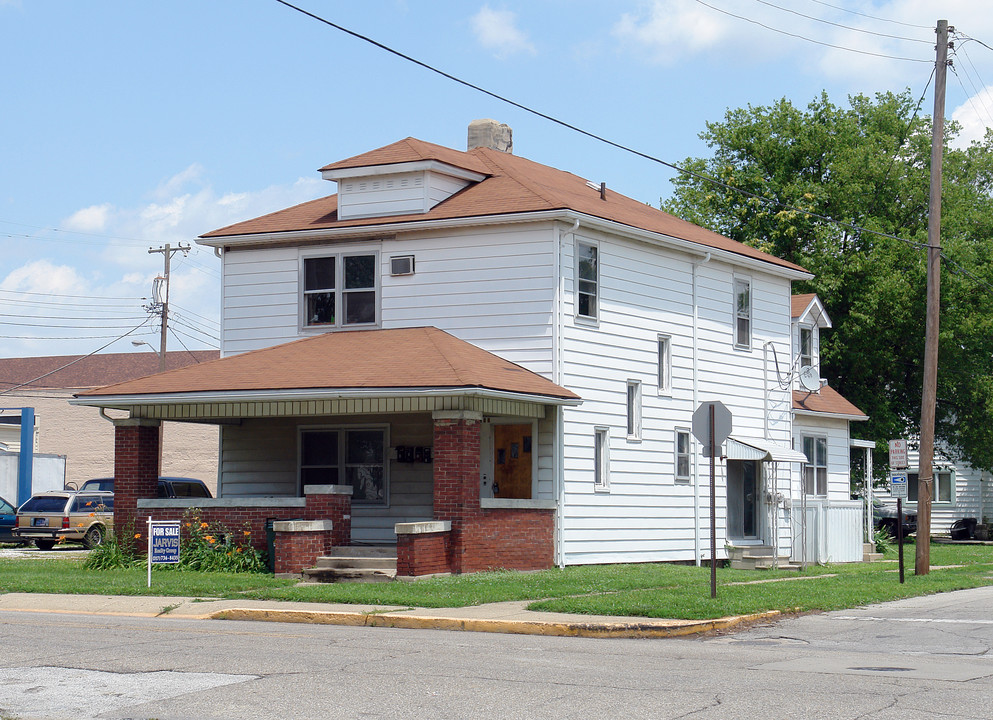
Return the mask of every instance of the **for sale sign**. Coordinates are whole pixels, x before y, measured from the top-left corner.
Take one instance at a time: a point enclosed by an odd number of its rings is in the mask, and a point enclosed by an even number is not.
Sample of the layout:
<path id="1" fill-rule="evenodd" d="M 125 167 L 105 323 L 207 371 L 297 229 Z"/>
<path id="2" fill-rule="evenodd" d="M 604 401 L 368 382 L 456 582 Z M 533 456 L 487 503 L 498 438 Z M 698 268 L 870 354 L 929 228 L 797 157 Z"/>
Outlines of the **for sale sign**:
<path id="1" fill-rule="evenodd" d="M 150 545 L 149 558 L 151 563 L 178 563 L 180 559 L 180 521 L 152 521 L 150 525 Z"/>

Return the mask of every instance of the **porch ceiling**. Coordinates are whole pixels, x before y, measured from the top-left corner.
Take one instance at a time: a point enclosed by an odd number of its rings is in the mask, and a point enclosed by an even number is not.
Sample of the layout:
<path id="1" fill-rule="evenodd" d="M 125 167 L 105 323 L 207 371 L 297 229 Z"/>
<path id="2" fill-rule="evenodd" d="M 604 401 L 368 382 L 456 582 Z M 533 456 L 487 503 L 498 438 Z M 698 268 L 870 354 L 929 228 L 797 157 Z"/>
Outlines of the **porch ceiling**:
<path id="1" fill-rule="evenodd" d="M 489 415 L 502 415 L 526 418 L 544 419 L 547 404 L 530 399 L 472 394 L 424 394 L 416 395 L 367 396 L 363 397 L 258 399 L 228 400 L 220 399 L 182 402 L 175 399 L 168 403 L 144 403 L 138 398 L 132 398 L 130 402 L 119 402 L 102 406 L 129 411 L 131 417 L 164 420 L 211 423 L 229 423 L 245 419 L 295 417 L 321 417 L 355 415 L 375 415 L 443 411 L 474 411 Z"/>

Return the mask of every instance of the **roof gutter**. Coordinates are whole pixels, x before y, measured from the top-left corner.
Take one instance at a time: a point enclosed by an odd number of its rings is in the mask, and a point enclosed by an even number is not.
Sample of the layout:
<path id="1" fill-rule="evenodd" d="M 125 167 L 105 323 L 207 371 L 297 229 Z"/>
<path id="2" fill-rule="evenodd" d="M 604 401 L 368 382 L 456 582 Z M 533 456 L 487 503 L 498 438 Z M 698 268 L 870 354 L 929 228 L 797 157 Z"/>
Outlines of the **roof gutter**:
<path id="1" fill-rule="evenodd" d="M 580 219 L 584 227 L 595 228 L 636 239 L 652 244 L 686 251 L 696 254 L 709 253 L 716 259 L 732 264 L 782 276 L 792 280 L 812 279 L 814 275 L 806 271 L 787 267 L 696 242 L 642 229 L 571 210 L 560 209 L 534 212 L 383 223 L 287 232 L 204 237 L 197 238 L 197 244 L 213 247 L 229 247 L 338 240 L 344 238 L 372 237 L 407 232 L 480 226 L 563 220 L 572 223 Z"/>
<path id="2" fill-rule="evenodd" d="M 337 389 L 318 390 L 311 389 L 203 392 L 192 392 L 125 395 L 76 396 L 68 401 L 72 405 L 106 408 L 126 409 L 138 405 L 164 405 L 254 402 L 305 401 L 353 399 L 367 399 L 383 397 L 409 398 L 439 396 L 476 397 L 557 405 L 579 406 L 584 401 L 580 398 L 570 398 L 496 390 L 484 388 L 465 388 L 439 387 L 414 389 L 406 388 Z"/>

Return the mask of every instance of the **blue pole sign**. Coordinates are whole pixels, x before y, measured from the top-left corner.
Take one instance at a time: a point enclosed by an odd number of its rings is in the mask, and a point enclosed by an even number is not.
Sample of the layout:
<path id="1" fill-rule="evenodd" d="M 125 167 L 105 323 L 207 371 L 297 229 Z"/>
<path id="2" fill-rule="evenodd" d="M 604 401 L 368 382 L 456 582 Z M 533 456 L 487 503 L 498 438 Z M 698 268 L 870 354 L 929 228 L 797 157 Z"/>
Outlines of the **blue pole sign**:
<path id="1" fill-rule="evenodd" d="M 148 517 L 148 586 L 151 586 L 151 567 L 153 563 L 175 564 L 180 562 L 180 521 L 154 521 Z"/>
<path id="2" fill-rule="evenodd" d="M 906 471 L 891 471 L 890 477 L 891 481 L 890 490 L 891 488 L 891 496 L 898 499 L 908 499 L 908 475 Z"/>

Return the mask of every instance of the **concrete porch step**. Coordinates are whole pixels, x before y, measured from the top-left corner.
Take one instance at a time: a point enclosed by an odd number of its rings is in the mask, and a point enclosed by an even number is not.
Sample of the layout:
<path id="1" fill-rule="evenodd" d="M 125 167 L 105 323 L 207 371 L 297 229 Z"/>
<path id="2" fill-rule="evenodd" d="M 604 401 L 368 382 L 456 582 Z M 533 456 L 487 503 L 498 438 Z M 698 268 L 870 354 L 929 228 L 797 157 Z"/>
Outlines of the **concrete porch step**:
<path id="1" fill-rule="evenodd" d="M 332 549 L 331 554 L 317 558 L 316 565 L 303 571 L 302 575 L 304 579 L 313 582 L 387 582 L 395 579 L 397 570 L 396 546 L 339 546 Z"/>
<path id="2" fill-rule="evenodd" d="M 791 563 L 789 555 L 780 555 L 776 558 L 773 546 L 763 545 L 748 545 L 744 546 L 733 546 L 728 549 L 728 556 L 731 568 L 735 569 L 756 570 L 765 570 L 775 568 L 790 570 L 800 570 L 800 565 Z"/>

